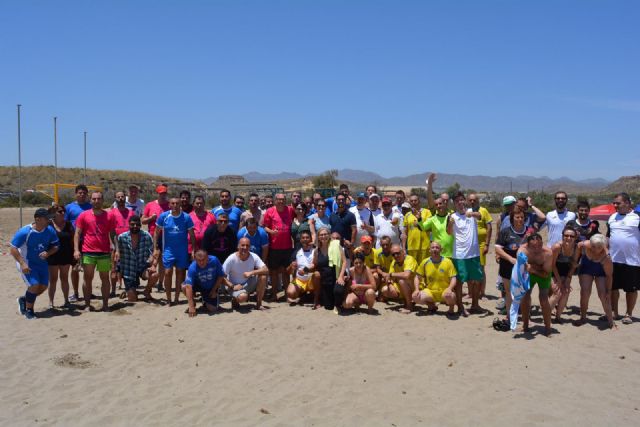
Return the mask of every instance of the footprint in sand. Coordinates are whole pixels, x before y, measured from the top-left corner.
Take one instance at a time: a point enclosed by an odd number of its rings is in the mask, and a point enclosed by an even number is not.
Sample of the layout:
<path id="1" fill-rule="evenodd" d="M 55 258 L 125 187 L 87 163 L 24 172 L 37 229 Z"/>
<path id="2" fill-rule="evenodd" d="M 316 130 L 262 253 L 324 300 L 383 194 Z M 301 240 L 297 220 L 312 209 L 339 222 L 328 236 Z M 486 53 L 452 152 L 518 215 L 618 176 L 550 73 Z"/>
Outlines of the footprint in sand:
<path id="1" fill-rule="evenodd" d="M 56 366 L 72 368 L 85 369 L 94 366 L 92 362 L 82 359 L 79 354 L 72 353 L 68 353 L 62 356 L 54 357 L 52 360 Z"/>

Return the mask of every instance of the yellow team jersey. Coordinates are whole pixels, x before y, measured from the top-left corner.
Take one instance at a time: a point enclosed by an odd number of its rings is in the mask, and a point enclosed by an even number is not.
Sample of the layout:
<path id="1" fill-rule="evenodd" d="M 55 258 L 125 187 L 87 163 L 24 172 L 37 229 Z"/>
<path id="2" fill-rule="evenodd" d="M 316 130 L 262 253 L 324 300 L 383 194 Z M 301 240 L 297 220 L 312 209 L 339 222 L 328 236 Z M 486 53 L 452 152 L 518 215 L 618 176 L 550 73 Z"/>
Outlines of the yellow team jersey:
<path id="1" fill-rule="evenodd" d="M 416 250 L 429 250 L 430 244 L 429 234 L 425 231 L 420 230 L 416 224 L 421 223 L 427 220 L 432 215 L 429 209 L 424 208 L 420 210 L 419 218 L 411 211 L 406 214 L 404 218 L 404 224 L 407 235 L 407 250 L 411 251 Z"/>
<path id="2" fill-rule="evenodd" d="M 417 270 L 417 274 L 421 277 L 421 289 L 427 288 L 428 289 L 440 293 L 444 292 L 449 286 L 451 278 L 456 276 L 457 272 L 450 258 L 442 257 L 441 261 L 436 264 L 429 258 L 425 259 L 420 265 Z"/>
<path id="3" fill-rule="evenodd" d="M 374 249 L 375 253 L 375 265 L 379 266 L 385 272 L 390 272 L 390 267 L 393 261 L 392 254 L 386 255 L 382 252 L 382 248 L 377 248 L 379 249 Z"/>
<path id="4" fill-rule="evenodd" d="M 372 248 L 369 254 L 365 254 L 363 249 L 364 248 L 360 247 L 353 252 L 358 252 L 363 254 L 365 257 L 364 261 L 365 265 L 371 269 L 376 265 L 376 259 L 377 255 L 376 253 L 376 249 Z"/>
<path id="5" fill-rule="evenodd" d="M 480 245 L 484 245 L 486 241 L 487 233 L 487 224 L 492 223 L 492 218 L 490 214 L 487 209 L 483 207 L 479 207 L 478 211 L 481 215 L 481 218 L 477 222 L 478 240 Z"/>
<path id="6" fill-rule="evenodd" d="M 415 259 L 411 255 L 406 255 L 404 261 L 402 265 L 399 264 L 394 260 L 391 264 L 389 272 L 394 273 L 401 273 L 409 270 L 413 273 L 417 273 L 418 265 Z"/>

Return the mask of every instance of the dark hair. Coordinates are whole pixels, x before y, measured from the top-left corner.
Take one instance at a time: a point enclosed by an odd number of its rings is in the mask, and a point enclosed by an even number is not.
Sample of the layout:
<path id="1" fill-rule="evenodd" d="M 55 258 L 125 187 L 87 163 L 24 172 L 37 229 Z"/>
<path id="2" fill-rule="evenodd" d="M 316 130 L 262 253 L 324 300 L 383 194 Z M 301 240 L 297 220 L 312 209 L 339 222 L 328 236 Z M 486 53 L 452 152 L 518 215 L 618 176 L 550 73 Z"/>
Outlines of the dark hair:
<path id="1" fill-rule="evenodd" d="M 304 234 L 309 234 L 307 235 L 311 236 L 311 231 L 306 229 L 303 230 L 299 232 L 299 235 L 302 236 Z"/>
<path id="2" fill-rule="evenodd" d="M 247 226 L 250 225 L 258 224 L 258 221 L 253 217 L 251 217 L 246 220 L 246 224 Z"/>
<path id="3" fill-rule="evenodd" d="M 580 208 L 585 208 L 590 209 L 590 205 L 588 201 L 584 200 L 579 200 L 577 203 L 576 210 Z"/>
<path id="4" fill-rule="evenodd" d="M 229 218 L 228 214 L 227 214 L 223 212 L 217 215 L 217 219 L 223 218 L 228 219 L 229 219 Z"/>
<path id="5" fill-rule="evenodd" d="M 254 197 L 258 197 L 259 199 L 259 195 L 258 194 L 254 192 L 254 193 L 249 194 L 249 198 Z"/>
<path id="6" fill-rule="evenodd" d="M 89 190 L 88 190 L 87 186 L 83 184 L 80 184 L 75 187 L 75 193 L 76 193 L 81 190 L 83 190 L 88 193 Z"/>
<path id="7" fill-rule="evenodd" d="M 620 192 L 615 195 L 614 198 L 618 198 L 619 197 L 623 199 L 626 203 L 630 203 L 631 201 L 631 199 L 628 193 L 624 192 Z"/>
<path id="8" fill-rule="evenodd" d="M 568 197 L 567 193 L 564 191 L 561 190 L 554 193 L 554 198 L 558 196 L 559 194 L 563 194 L 567 197 Z"/>
<path id="9" fill-rule="evenodd" d="M 298 207 L 302 208 L 303 212 L 306 213 L 307 211 L 307 205 L 302 202 L 301 202 L 296 205 L 295 206 L 296 211 Z"/>
<path id="10" fill-rule="evenodd" d="M 339 189 L 340 190 L 349 189 L 348 185 L 343 183 L 344 184 L 340 184 Z"/>
<path id="11" fill-rule="evenodd" d="M 400 195 L 405 196 L 405 192 L 404 191 L 400 189 L 401 190 L 397 190 L 395 193 L 396 195 L 398 194 L 402 194 Z"/>
<path id="12" fill-rule="evenodd" d="M 453 199 L 456 200 L 461 197 L 461 198 L 466 199 L 465 194 L 461 191 L 457 191 L 454 196 Z"/>
<path id="13" fill-rule="evenodd" d="M 229 195 L 230 196 L 231 196 L 231 192 L 230 191 L 226 189 L 221 189 L 223 190 L 220 190 L 219 194 L 222 195 L 224 193 L 228 193 Z"/>
<path id="14" fill-rule="evenodd" d="M 580 233 L 578 231 L 573 225 L 569 224 L 568 224 L 563 228 L 562 235 L 564 235 L 565 231 L 571 231 L 577 236 L 579 236 Z"/>
<path id="15" fill-rule="evenodd" d="M 362 251 L 357 251 L 359 252 L 355 252 L 354 256 L 354 260 L 358 259 L 364 262 L 366 257 Z"/>
<path id="16" fill-rule="evenodd" d="M 519 207 L 520 206 L 515 205 L 513 209 L 509 214 L 509 216 L 510 222 L 512 227 L 513 225 L 513 220 L 515 215 L 518 214 L 523 214 L 523 217 L 524 215 L 526 220 L 526 214 L 524 210 Z"/>
<path id="17" fill-rule="evenodd" d="M 205 201 L 205 200 L 204 196 L 200 195 L 195 195 L 197 196 L 194 196 L 193 200 L 194 204 L 197 199 L 201 199 L 204 205 Z"/>
<path id="18" fill-rule="evenodd" d="M 134 215 L 130 217 L 128 222 L 130 223 L 133 222 L 139 224 L 141 224 L 141 220 L 140 216 L 136 215 Z"/>
<path id="19" fill-rule="evenodd" d="M 186 195 L 190 198 L 191 198 L 191 194 L 190 191 L 186 190 L 182 190 L 179 194 L 180 197 L 184 196 L 182 195 Z"/>
<path id="20" fill-rule="evenodd" d="M 234 198 L 234 201 L 240 199 L 244 201 L 245 200 L 244 196 L 240 195 L 236 195 Z"/>
<path id="21" fill-rule="evenodd" d="M 534 240 L 542 240 L 542 236 L 539 233 L 535 232 L 530 234 L 526 237 L 527 244 L 528 243 Z"/>

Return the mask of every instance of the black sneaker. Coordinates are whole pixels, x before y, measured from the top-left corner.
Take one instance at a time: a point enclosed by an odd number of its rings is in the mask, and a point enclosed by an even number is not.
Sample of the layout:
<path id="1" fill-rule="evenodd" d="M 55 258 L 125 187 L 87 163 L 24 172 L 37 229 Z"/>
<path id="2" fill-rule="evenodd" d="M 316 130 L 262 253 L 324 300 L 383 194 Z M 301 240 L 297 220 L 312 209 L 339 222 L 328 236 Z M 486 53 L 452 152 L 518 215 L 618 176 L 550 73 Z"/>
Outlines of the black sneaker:
<path id="1" fill-rule="evenodd" d="M 19 307 L 19 310 L 21 315 L 25 315 L 26 313 L 26 298 L 23 296 L 21 296 L 17 298 L 17 302 Z"/>
<path id="2" fill-rule="evenodd" d="M 36 318 L 34 311 L 31 309 L 27 309 L 25 313 L 25 318 L 29 320 L 37 319 Z"/>

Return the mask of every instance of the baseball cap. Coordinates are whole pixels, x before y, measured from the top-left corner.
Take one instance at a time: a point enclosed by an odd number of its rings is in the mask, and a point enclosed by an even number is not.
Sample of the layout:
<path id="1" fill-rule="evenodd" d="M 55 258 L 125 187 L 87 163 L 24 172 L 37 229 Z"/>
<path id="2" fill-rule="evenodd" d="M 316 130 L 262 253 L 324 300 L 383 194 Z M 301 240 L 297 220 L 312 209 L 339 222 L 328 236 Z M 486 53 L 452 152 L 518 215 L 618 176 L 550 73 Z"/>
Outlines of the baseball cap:
<path id="1" fill-rule="evenodd" d="M 376 193 L 372 193 L 369 197 L 369 199 L 376 198 L 380 199 L 380 196 Z"/>
<path id="2" fill-rule="evenodd" d="M 390 198 L 386 197 L 385 197 L 383 198 L 382 199 L 382 204 L 388 203 L 392 203 Z"/>
<path id="3" fill-rule="evenodd" d="M 364 192 L 361 192 L 357 193 L 357 198 L 366 198 L 366 196 Z"/>
<path id="4" fill-rule="evenodd" d="M 504 197 L 502 202 L 503 206 L 506 206 L 512 204 L 516 202 L 516 198 L 513 196 L 507 196 L 505 197 Z"/>
<path id="5" fill-rule="evenodd" d="M 34 216 L 34 218 L 43 217 L 48 218 L 50 217 L 49 214 L 48 210 L 44 208 L 39 208 L 35 211 Z"/>
<path id="6" fill-rule="evenodd" d="M 372 243 L 372 241 L 373 241 L 371 236 L 366 236 L 362 236 L 360 240 L 362 244 L 363 243 L 367 242 Z"/>
<path id="7" fill-rule="evenodd" d="M 410 203 L 406 202 L 404 202 L 403 204 L 402 202 L 401 208 L 404 208 L 411 209 L 411 207 Z"/>
<path id="8" fill-rule="evenodd" d="M 158 185 L 156 188 L 156 193 L 160 194 L 161 193 L 167 193 L 167 187 L 164 185 Z"/>

